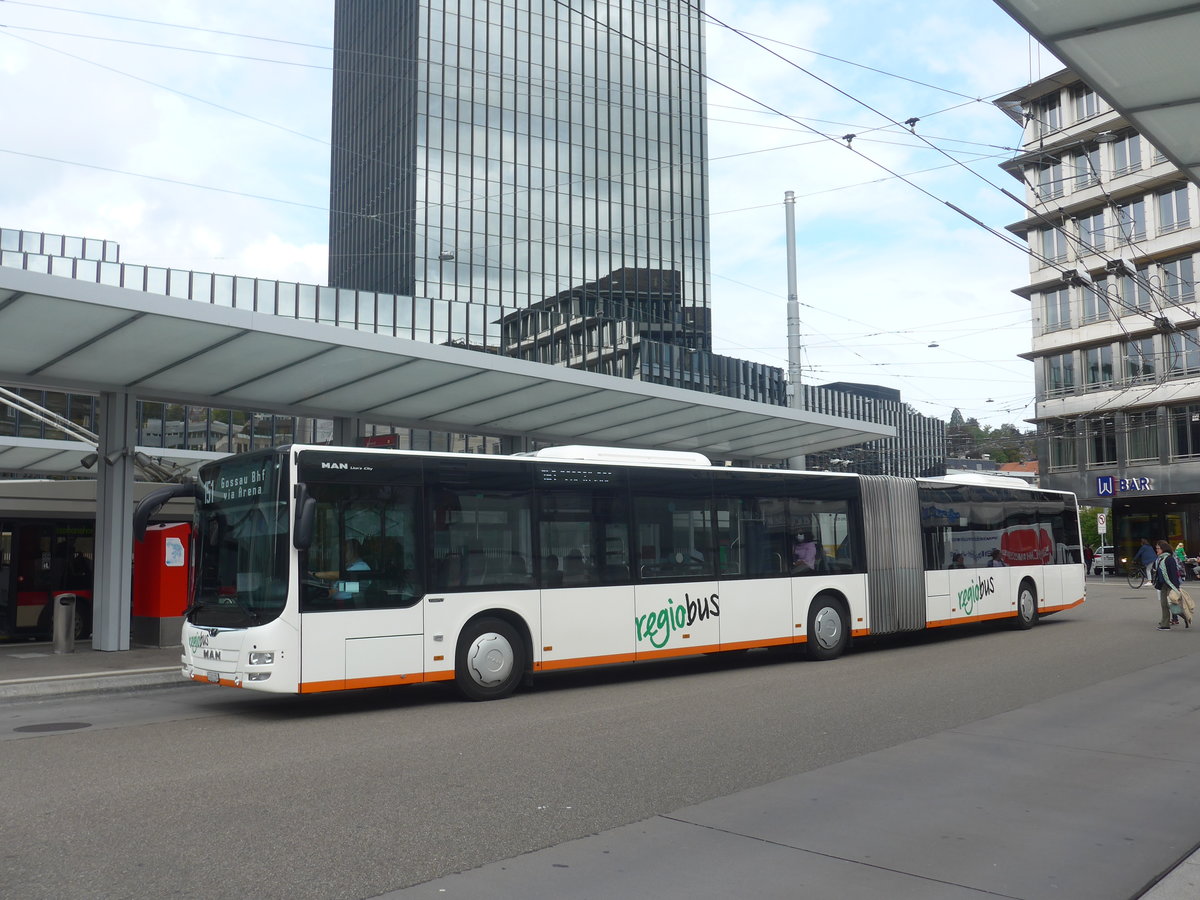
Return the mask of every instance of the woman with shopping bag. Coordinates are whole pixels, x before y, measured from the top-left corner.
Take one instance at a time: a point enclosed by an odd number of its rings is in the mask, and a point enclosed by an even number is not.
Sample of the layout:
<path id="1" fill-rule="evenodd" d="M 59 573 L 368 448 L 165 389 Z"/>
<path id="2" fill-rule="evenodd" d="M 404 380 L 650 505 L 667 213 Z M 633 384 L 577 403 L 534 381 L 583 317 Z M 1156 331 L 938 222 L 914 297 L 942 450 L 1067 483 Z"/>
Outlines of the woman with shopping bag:
<path id="1" fill-rule="evenodd" d="M 1182 609 L 1180 602 L 1183 598 L 1179 569 L 1174 555 L 1168 542 L 1160 539 L 1156 545 L 1158 554 L 1151 568 L 1153 586 L 1158 590 L 1161 609 L 1161 618 L 1157 630 L 1170 630 L 1173 621 L 1172 604 Z M 1184 618 L 1185 626 L 1190 627 L 1190 611 Z M 1178 612 L 1174 621 L 1178 622 Z"/>

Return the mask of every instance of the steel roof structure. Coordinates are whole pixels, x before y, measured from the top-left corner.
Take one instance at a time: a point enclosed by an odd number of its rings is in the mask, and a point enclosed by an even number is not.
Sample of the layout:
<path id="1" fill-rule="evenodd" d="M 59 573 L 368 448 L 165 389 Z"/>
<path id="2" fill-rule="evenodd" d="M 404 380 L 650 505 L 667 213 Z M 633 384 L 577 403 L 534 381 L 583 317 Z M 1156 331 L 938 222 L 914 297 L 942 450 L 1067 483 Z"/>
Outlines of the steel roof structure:
<path id="1" fill-rule="evenodd" d="M 777 460 L 895 435 L 893 427 L 509 358 L 474 350 L 426 343 L 11 268 L 0 268 L 0 383 L 89 392 L 124 392 L 143 399 L 325 418 L 347 417 L 446 432 L 526 436 L 534 440 L 695 451 L 712 456 Z M 41 473 L 85 474 L 71 448 L 7 438 L 0 450 L 0 466 L 12 470 L 5 455 Z M 150 455 L 189 457 L 141 447 Z M 208 455 L 192 453 L 186 463 Z"/>
<path id="2" fill-rule="evenodd" d="M 994 0 L 1044 46 L 1103 97 L 1194 182 L 1200 185 L 1200 66 L 1195 47 L 1200 30 L 1200 4 L 1173 0 L 1036 0 Z"/>

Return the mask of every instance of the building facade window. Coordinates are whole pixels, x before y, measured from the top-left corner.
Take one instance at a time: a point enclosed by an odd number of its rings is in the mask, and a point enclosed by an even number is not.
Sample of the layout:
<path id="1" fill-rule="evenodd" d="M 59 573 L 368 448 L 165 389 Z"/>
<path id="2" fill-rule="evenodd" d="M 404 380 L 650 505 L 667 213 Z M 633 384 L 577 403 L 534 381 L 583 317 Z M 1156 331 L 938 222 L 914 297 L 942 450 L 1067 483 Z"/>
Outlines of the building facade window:
<path id="1" fill-rule="evenodd" d="M 1057 92 L 1041 98 L 1033 104 L 1032 109 L 1034 132 L 1038 135 L 1047 135 L 1062 128 L 1062 121 L 1061 100 Z"/>
<path id="2" fill-rule="evenodd" d="M 1167 356 L 1167 374 L 1172 377 L 1178 377 L 1200 373 L 1200 337 L 1196 328 L 1172 332 L 1166 336 L 1168 349 Z"/>
<path id="3" fill-rule="evenodd" d="M 1200 457 L 1200 405 L 1183 405 L 1170 408 L 1168 412 L 1171 440 L 1170 457 L 1176 459 Z"/>
<path id="4" fill-rule="evenodd" d="M 1145 201 L 1140 198 L 1115 207 L 1118 236 L 1118 240 L 1124 242 L 1135 242 L 1144 239 L 1146 235 Z"/>
<path id="5" fill-rule="evenodd" d="M 1080 216 L 1077 221 L 1081 245 L 1086 249 L 1093 251 L 1101 251 L 1105 249 L 1105 218 L 1102 210 L 1091 214 Z"/>
<path id="6" fill-rule="evenodd" d="M 1056 160 L 1052 162 L 1043 163 L 1037 167 L 1037 189 L 1039 197 L 1043 200 L 1061 198 L 1065 193 L 1062 161 Z"/>
<path id="7" fill-rule="evenodd" d="M 1112 145 L 1113 151 L 1113 175 L 1118 176 L 1141 170 L 1141 157 L 1140 136 L 1135 133 L 1126 133 L 1118 138 Z"/>
<path id="8" fill-rule="evenodd" d="M 1045 308 L 1045 331 L 1051 331 L 1067 329 L 1071 327 L 1070 310 L 1070 297 L 1069 290 L 1065 287 L 1052 291 L 1048 291 L 1044 294 Z"/>
<path id="9" fill-rule="evenodd" d="M 1168 303 L 1175 305 L 1191 303 L 1195 298 L 1192 255 L 1162 263 L 1161 268 L 1162 291 Z"/>
<path id="10" fill-rule="evenodd" d="M 1107 277 L 1101 277 L 1094 280 L 1092 286 L 1084 286 L 1082 293 L 1083 308 L 1082 323 L 1088 323 L 1107 320 L 1111 317 L 1110 312 L 1109 283 Z"/>
<path id="11" fill-rule="evenodd" d="M 1075 386 L 1074 369 L 1074 358 L 1072 353 L 1066 353 L 1046 358 L 1046 396 L 1052 396 L 1061 395 L 1073 392 Z"/>
<path id="12" fill-rule="evenodd" d="M 1075 189 L 1080 189 L 1095 185 L 1100 182 L 1100 153 L 1098 144 L 1082 149 L 1074 158 Z"/>
<path id="13" fill-rule="evenodd" d="M 1125 377 L 1128 382 L 1143 382 L 1153 379 L 1156 371 L 1153 337 L 1144 337 L 1127 341 L 1125 345 Z"/>
<path id="14" fill-rule="evenodd" d="M 1103 345 L 1096 347 L 1089 348 L 1084 351 L 1084 358 L 1086 385 L 1087 389 L 1097 389 L 1111 386 L 1113 382 L 1113 354 L 1111 345 Z"/>
<path id="15" fill-rule="evenodd" d="M 1159 441 L 1158 418 L 1156 410 L 1145 410 L 1127 413 L 1125 426 L 1127 462 L 1143 462 L 1156 461 L 1159 457 Z"/>
<path id="16" fill-rule="evenodd" d="M 1124 274 L 1118 275 L 1118 295 L 1123 314 L 1149 310 L 1152 304 L 1150 285 L 1146 268 L 1140 268 L 1134 276 Z"/>
<path id="17" fill-rule="evenodd" d="M 1042 256 L 1048 261 L 1054 263 L 1066 261 L 1068 257 L 1067 240 L 1065 232 L 1060 228 L 1051 228 L 1041 231 Z"/>
<path id="18" fill-rule="evenodd" d="M 1182 184 L 1160 192 L 1156 195 L 1158 210 L 1158 227 L 1159 233 L 1168 233 L 1189 227 L 1189 211 L 1187 186 Z"/>
<path id="19" fill-rule="evenodd" d="M 1117 432 L 1114 416 L 1103 416 L 1087 420 L 1086 424 L 1087 446 L 1088 457 L 1087 462 L 1089 467 L 1111 466 L 1117 464 Z"/>
<path id="20" fill-rule="evenodd" d="M 1098 95 L 1086 85 L 1080 85 L 1072 90 L 1072 98 L 1075 120 L 1080 121 L 1097 115 L 1101 109 Z"/>
<path id="21" fill-rule="evenodd" d="M 1077 454 L 1077 422 L 1069 421 L 1046 426 L 1045 430 L 1049 449 L 1049 460 L 1050 468 L 1059 470 L 1076 468 L 1078 463 Z"/>

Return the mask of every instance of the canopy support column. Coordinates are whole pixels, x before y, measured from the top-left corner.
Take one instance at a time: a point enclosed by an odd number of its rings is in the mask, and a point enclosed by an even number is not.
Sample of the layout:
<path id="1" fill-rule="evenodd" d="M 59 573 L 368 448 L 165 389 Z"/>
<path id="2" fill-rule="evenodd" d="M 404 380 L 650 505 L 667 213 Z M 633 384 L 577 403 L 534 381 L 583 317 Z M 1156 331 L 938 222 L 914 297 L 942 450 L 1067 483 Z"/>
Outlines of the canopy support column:
<path id="1" fill-rule="evenodd" d="M 338 417 L 333 419 L 333 433 L 332 442 L 333 446 L 352 447 L 358 446 L 362 430 L 360 418 L 354 417 Z"/>
<path id="2" fill-rule="evenodd" d="M 133 459 L 136 429 L 136 399 L 127 392 L 105 392 L 100 395 L 100 426 L 97 468 L 97 500 L 93 608 L 93 649 L 111 651 L 130 649 L 133 538 L 132 533 L 132 517 L 134 493 L 134 476 Z"/>

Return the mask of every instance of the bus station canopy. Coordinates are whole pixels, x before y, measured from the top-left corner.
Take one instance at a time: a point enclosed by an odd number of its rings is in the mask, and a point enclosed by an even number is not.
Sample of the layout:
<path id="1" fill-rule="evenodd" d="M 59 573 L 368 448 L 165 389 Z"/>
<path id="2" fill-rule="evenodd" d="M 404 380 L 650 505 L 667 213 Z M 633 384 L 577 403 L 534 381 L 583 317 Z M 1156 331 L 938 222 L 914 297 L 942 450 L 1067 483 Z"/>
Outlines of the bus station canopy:
<path id="1" fill-rule="evenodd" d="M 1110 103 L 1127 121 L 1195 182 L 1200 184 L 1200 57 L 1196 52 L 1196 38 L 1200 33 L 1200 4 L 1175 0 L 1055 0 L 996 0 L 997 4 L 1023 26 L 1038 41 Z"/>
<path id="2" fill-rule="evenodd" d="M 696 451 L 710 456 L 778 460 L 895 435 L 893 427 L 515 359 L 464 348 L 438 345 L 0 266 L 0 383 L 89 393 L 120 392 L 148 400 L 323 418 L 348 418 L 444 432 L 524 436 L 538 441 Z M 81 443 L 54 454 L 53 442 L 0 438 L 0 469 L 14 471 L 4 454 L 23 454 L 29 472 L 88 475 L 78 459 L 92 449 Z M 193 464 L 208 455 L 148 448 L 146 453 Z"/>

